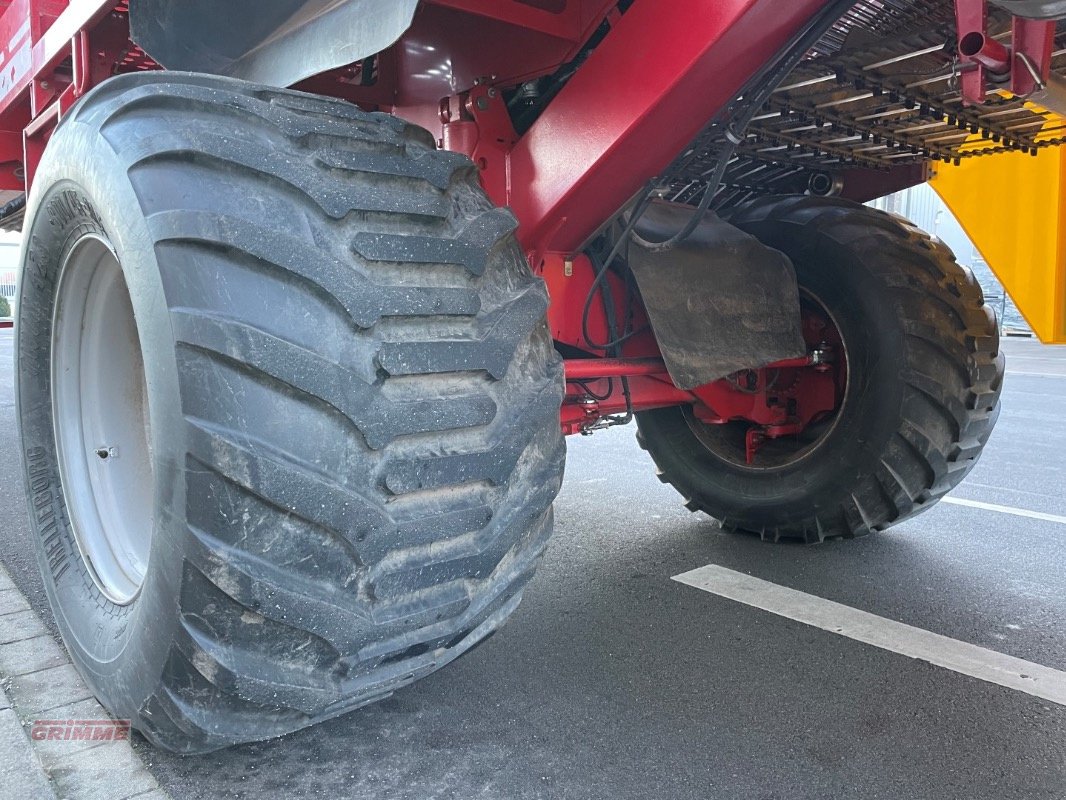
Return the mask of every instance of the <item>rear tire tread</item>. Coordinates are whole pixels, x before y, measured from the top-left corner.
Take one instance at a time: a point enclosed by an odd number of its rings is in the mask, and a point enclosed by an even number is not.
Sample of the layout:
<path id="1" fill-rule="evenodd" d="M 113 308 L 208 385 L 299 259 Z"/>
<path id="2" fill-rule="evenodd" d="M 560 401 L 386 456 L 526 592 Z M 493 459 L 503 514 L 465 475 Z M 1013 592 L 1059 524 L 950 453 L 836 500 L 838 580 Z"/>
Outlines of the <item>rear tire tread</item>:
<path id="1" fill-rule="evenodd" d="M 950 250 L 918 229 L 881 212 L 841 200 L 794 196 L 759 199 L 732 212 L 730 222 L 739 226 L 770 222 L 793 228 L 796 238 L 812 248 L 817 237 L 824 237 L 853 252 L 865 254 L 864 262 L 885 287 L 885 297 L 904 309 L 922 309 L 924 325 L 905 324 L 906 364 L 901 365 L 901 380 L 905 381 L 901 431 L 895 437 L 904 447 L 886 447 L 878 470 L 870 476 L 872 495 L 863 494 L 862 502 L 854 493 L 833 506 L 802 513 L 774 533 L 778 536 L 808 541 L 828 538 L 857 536 L 888 527 L 923 510 L 956 486 L 974 465 L 997 417 L 1003 370 L 995 315 L 985 304 L 980 286 L 970 271 L 956 262 Z M 691 478 L 671 475 L 665 464 L 657 461 L 659 479 L 673 485 L 686 497 L 686 508 L 719 517 L 712 503 L 705 501 Z M 719 521 L 724 530 L 745 531 L 744 523 L 729 515 Z M 885 506 L 875 514 L 863 505 L 872 497 L 884 498 Z"/>

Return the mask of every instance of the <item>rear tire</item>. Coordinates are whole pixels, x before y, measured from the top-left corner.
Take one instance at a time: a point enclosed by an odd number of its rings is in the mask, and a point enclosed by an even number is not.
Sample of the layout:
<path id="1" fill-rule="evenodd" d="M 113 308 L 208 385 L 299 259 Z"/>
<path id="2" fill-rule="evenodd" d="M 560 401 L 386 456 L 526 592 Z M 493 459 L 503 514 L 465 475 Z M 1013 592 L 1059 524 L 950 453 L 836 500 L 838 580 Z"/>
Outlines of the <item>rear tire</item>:
<path id="1" fill-rule="evenodd" d="M 548 296 L 519 251 L 512 214 L 489 203 L 468 158 L 435 150 L 431 135 L 388 115 L 366 113 L 340 101 L 202 75 L 163 72 L 122 76 L 102 84 L 65 117 L 44 154 L 30 199 L 16 341 L 19 416 L 35 543 L 52 609 L 73 660 L 104 705 L 163 748 L 188 754 L 279 735 L 379 699 L 446 664 L 490 635 L 513 612 L 547 542 L 565 454 L 558 418 L 563 376 L 544 319 Z M 107 375 L 114 348 L 64 344 L 72 326 L 53 325 L 57 286 L 64 263 L 83 269 L 70 255 L 89 240 L 96 255 L 113 254 L 135 324 L 134 347 L 143 363 L 143 415 L 93 412 L 109 402 L 71 404 L 71 395 L 106 398 L 108 381 L 90 381 L 82 392 L 62 390 L 72 360 L 82 373 Z M 105 498 L 132 484 L 127 478 L 109 483 L 101 465 L 127 463 L 140 452 L 144 462 L 141 538 L 118 525 Z M 85 330 L 104 329 L 111 314 L 75 284 L 63 306 L 85 313 Z M 112 462 L 92 452 L 139 426 L 145 430 L 145 451 L 116 446 Z M 141 573 L 107 563 L 107 554 L 139 549 L 148 555 Z M 79 519 L 98 513 L 104 525 L 94 545 Z"/>
<path id="2" fill-rule="evenodd" d="M 683 408 L 670 408 L 637 414 L 638 439 L 657 464 L 660 479 L 673 485 L 686 499 L 687 507 L 718 519 L 726 530 L 754 532 L 769 540 L 796 539 L 814 543 L 829 537 L 851 537 L 885 529 L 927 509 L 962 480 L 976 463 L 997 419 L 1004 367 L 994 312 L 984 302 L 981 289 L 970 270 L 958 264 L 948 248 L 898 218 L 842 200 L 807 197 L 762 198 L 733 212 L 730 222 L 792 258 L 801 288 L 817 298 L 832 317 L 842 337 L 847 356 L 848 382 L 842 405 L 826 434 L 796 457 L 764 469 L 748 468 L 703 443 L 714 441 Z"/>

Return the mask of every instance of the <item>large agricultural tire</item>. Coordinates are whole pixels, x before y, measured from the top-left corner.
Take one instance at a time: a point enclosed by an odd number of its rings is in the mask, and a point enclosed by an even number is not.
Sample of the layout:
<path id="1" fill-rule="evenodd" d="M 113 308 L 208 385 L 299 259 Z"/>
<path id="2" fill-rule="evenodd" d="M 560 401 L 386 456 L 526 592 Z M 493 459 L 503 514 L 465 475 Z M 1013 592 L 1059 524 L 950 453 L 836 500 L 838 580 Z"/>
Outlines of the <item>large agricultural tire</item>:
<path id="1" fill-rule="evenodd" d="M 767 466 L 750 466 L 728 449 L 733 441 L 679 407 L 638 413 L 638 438 L 657 465 L 660 479 L 674 486 L 686 499 L 687 507 L 718 519 L 725 530 L 757 533 L 768 540 L 792 539 L 815 543 L 829 537 L 854 537 L 887 528 L 928 508 L 960 482 L 977 461 L 997 419 L 1004 368 L 995 317 L 971 271 L 957 263 L 949 249 L 898 218 L 842 200 L 807 197 L 777 197 L 757 200 L 733 212 L 730 222 L 792 258 L 803 295 L 819 302 L 839 330 L 846 351 L 847 379 L 843 402 L 833 419 L 822 424 L 816 437 Z"/>
<path id="2" fill-rule="evenodd" d="M 345 102 L 209 76 L 164 72 L 115 77 L 91 93 L 61 122 L 37 172 L 29 207 L 16 347 L 21 438 L 37 552 L 58 626 L 75 663 L 103 704 L 162 748 L 189 754 L 283 734 L 376 700 L 450 662 L 496 630 L 515 608 L 547 542 L 565 455 L 558 418 L 563 376 L 545 324 L 546 290 L 522 258 L 511 213 L 491 206 L 467 157 L 436 150 L 429 133 L 387 115 L 366 113 Z"/>

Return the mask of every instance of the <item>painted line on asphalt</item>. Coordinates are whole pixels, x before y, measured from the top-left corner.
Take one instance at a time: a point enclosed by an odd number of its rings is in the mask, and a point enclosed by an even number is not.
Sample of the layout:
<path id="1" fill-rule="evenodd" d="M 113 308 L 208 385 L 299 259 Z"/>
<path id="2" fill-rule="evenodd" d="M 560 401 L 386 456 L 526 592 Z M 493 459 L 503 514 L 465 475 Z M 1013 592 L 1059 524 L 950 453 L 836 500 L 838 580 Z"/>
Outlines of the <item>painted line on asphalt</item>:
<path id="1" fill-rule="evenodd" d="M 1052 514 L 1014 507 L 955 497 L 943 497 L 941 502 L 1023 517 L 1062 524 L 1066 524 L 1066 516 Z"/>
<path id="2" fill-rule="evenodd" d="M 899 622 L 715 565 L 708 565 L 674 576 L 673 580 L 725 598 L 867 644 L 1066 706 L 1066 673 Z"/>

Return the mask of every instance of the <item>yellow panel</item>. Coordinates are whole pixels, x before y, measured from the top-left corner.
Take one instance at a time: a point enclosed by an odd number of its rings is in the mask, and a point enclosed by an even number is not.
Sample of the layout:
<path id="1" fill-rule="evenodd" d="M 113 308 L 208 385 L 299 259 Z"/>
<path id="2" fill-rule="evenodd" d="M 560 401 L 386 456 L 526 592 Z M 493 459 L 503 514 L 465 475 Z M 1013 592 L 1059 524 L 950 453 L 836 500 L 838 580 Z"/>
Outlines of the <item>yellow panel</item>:
<path id="1" fill-rule="evenodd" d="M 1066 146 L 1041 149 L 1036 157 L 1018 153 L 1007 153 L 964 159 L 960 166 L 940 164 L 930 183 L 951 210 L 1039 338 L 1046 343 L 1066 343 Z"/>

